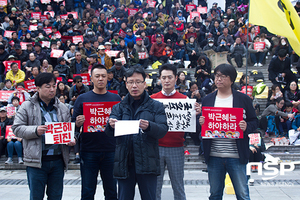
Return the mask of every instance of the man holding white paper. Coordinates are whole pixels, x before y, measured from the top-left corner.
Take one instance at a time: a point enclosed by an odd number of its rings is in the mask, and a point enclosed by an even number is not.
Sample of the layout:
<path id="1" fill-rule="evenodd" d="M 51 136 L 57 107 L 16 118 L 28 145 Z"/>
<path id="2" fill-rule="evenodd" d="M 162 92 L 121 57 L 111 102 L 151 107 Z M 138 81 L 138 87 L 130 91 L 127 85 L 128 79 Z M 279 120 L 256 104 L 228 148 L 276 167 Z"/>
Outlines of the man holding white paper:
<path id="1" fill-rule="evenodd" d="M 62 199 L 63 187 L 64 170 L 67 169 L 69 158 L 69 152 L 68 145 L 71 146 L 75 145 L 75 139 L 67 144 L 45 144 L 45 133 L 48 129 L 45 124 L 48 122 L 70 122 L 71 119 L 68 108 L 55 97 L 56 91 L 56 77 L 51 73 L 40 73 L 35 79 L 35 84 L 37 88 L 37 93 L 27 101 L 23 103 L 16 114 L 12 129 L 16 136 L 23 139 L 24 157 L 24 163 L 27 167 L 27 176 L 30 192 L 30 200 L 40 200 L 44 199 L 45 188 L 47 187 L 46 192 L 49 199 Z"/>
<path id="2" fill-rule="evenodd" d="M 160 173 L 159 160 L 158 139 L 164 137 L 168 130 L 167 121 L 163 104 L 155 100 L 151 99 L 145 89 L 147 85 L 145 81 L 146 75 L 144 71 L 141 67 L 131 67 L 126 74 L 126 86 L 129 92 L 121 102 L 113 107 L 108 124 L 105 131 L 110 136 L 116 136 L 116 144 L 114 168 L 114 177 L 118 179 L 118 200 L 133 200 L 135 192 L 135 185 L 138 184 L 142 200 L 156 200 L 156 193 L 157 177 Z M 122 134 L 122 131 L 118 130 L 118 123 L 124 123 L 123 120 L 133 120 L 133 124 L 129 131 L 128 130 Z M 137 127 L 139 133 L 135 133 Z"/>

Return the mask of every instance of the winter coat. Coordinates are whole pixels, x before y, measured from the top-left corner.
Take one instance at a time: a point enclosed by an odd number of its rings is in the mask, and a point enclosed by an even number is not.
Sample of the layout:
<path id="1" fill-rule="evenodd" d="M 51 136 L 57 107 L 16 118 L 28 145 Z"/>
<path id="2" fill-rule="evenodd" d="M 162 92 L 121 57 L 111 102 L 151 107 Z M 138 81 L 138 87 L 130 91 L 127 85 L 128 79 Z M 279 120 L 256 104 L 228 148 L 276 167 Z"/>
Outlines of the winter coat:
<path id="1" fill-rule="evenodd" d="M 160 175 L 160 166 L 158 144 L 158 139 L 163 138 L 168 130 L 167 121 L 163 104 L 155 100 L 151 99 L 146 90 L 142 95 L 142 103 L 133 114 L 132 102 L 130 94 L 127 94 L 123 100 L 120 103 L 113 106 L 110 117 L 119 120 L 136 120 L 143 119 L 149 121 L 149 127 L 144 131 L 139 130 L 139 134 L 122 136 L 116 137 L 116 144 L 114 164 L 114 177 L 118 179 L 125 179 L 129 177 L 128 167 L 129 163 L 129 155 L 133 156 L 133 160 L 135 167 L 136 174 L 145 174 Z M 105 131 L 107 135 L 114 136 L 114 130 L 108 123 Z M 130 149 L 134 150 L 130 155 Z"/>

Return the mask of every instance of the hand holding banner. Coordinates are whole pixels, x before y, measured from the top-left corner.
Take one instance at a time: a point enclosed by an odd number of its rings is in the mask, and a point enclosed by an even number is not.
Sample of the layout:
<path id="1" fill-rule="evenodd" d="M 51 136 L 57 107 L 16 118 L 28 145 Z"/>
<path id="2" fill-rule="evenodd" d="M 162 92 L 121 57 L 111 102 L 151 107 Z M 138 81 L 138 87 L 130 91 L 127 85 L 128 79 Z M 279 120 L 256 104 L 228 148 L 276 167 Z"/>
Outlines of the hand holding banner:
<path id="1" fill-rule="evenodd" d="M 11 128 L 13 126 L 9 125 L 11 126 L 6 126 L 6 130 L 5 139 L 9 139 L 7 138 L 13 139 L 17 139 L 17 138 L 14 134 Z"/>
<path id="2" fill-rule="evenodd" d="M 62 50 L 56 49 L 52 49 L 50 55 L 50 57 L 54 58 L 58 58 L 62 56 L 64 51 Z"/>

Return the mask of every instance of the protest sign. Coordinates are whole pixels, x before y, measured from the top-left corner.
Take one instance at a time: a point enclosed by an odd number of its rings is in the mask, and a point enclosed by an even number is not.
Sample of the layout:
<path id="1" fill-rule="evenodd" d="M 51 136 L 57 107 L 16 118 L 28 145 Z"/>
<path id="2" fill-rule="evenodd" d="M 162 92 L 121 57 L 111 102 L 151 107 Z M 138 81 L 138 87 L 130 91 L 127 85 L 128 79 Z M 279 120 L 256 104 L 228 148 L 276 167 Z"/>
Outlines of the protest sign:
<path id="1" fill-rule="evenodd" d="M 120 28 L 119 35 L 120 37 L 125 38 L 126 36 L 126 32 L 121 29 Z"/>
<path id="2" fill-rule="evenodd" d="M 150 56 L 148 56 L 147 52 L 138 52 L 139 59 L 146 59 Z"/>
<path id="3" fill-rule="evenodd" d="M 41 3 L 44 4 L 50 4 L 51 0 L 41 0 Z"/>
<path id="4" fill-rule="evenodd" d="M 72 39 L 72 40 L 74 44 L 78 44 L 79 42 L 83 42 L 83 36 L 81 35 L 77 36 L 73 36 Z"/>
<path id="5" fill-rule="evenodd" d="M 47 15 L 47 13 L 50 13 L 51 18 L 52 17 L 56 16 L 55 15 L 54 11 L 44 11 L 44 15 Z"/>
<path id="6" fill-rule="evenodd" d="M 51 43 L 49 42 L 51 41 L 42 41 L 40 42 L 43 49 L 44 48 L 50 48 Z"/>
<path id="7" fill-rule="evenodd" d="M 46 27 L 48 28 L 43 28 L 43 29 L 46 33 L 48 36 L 51 32 L 52 34 L 52 27 Z"/>
<path id="8" fill-rule="evenodd" d="M 215 69 L 218 65 L 223 64 L 228 64 L 227 57 L 228 52 L 227 51 L 221 52 L 216 52 L 212 50 L 208 50 L 203 52 L 204 53 L 207 55 L 210 60 L 212 64 L 212 69 Z"/>
<path id="9" fill-rule="evenodd" d="M 5 7 L 3 6 L 7 6 L 7 0 L 0 0 L 0 6 Z"/>
<path id="10" fill-rule="evenodd" d="M 7 109 L 7 116 L 14 116 L 16 112 L 16 107 L 12 106 L 8 106 Z"/>
<path id="11" fill-rule="evenodd" d="M 263 50 L 265 47 L 265 42 L 255 42 L 254 45 L 254 50 Z"/>
<path id="12" fill-rule="evenodd" d="M 261 146 L 261 140 L 260 133 L 252 133 L 248 135 L 249 139 L 249 145 L 251 145 L 258 144 L 256 145 Z"/>
<path id="13" fill-rule="evenodd" d="M 197 12 L 201 13 L 202 14 L 206 14 L 207 12 L 207 7 L 197 7 Z"/>
<path id="14" fill-rule="evenodd" d="M 13 126 L 9 125 L 11 126 L 6 126 L 6 130 L 5 139 L 9 138 L 13 139 L 17 139 L 17 138 L 14 134 L 11 128 Z"/>
<path id="15" fill-rule="evenodd" d="M 247 85 L 247 94 L 248 96 L 252 96 L 253 90 L 253 86 L 251 86 Z M 242 86 L 241 91 L 242 93 L 246 94 L 246 86 Z"/>
<path id="16" fill-rule="evenodd" d="M 228 138 L 239 139 L 243 138 L 243 131 L 240 129 L 239 124 L 243 119 L 243 108 L 232 108 L 210 107 L 202 107 L 202 114 L 205 118 L 205 122 L 202 126 L 201 132 L 201 136 L 204 138 Z"/>
<path id="17" fill-rule="evenodd" d="M 37 26 L 39 25 L 30 25 L 29 27 L 29 31 L 36 31 L 37 30 Z"/>
<path id="18" fill-rule="evenodd" d="M 0 101 L 3 102 L 8 102 L 8 100 L 10 96 L 13 92 L 14 91 L 8 91 L 0 90 Z"/>
<path id="19" fill-rule="evenodd" d="M 41 14 L 41 12 L 32 12 L 31 14 L 31 18 L 38 20 L 40 20 Z"/>
<path id="20" fill-rule="evenodd" d="M 57 38 L 61 38 L 62 36 L 60 32 L 58 31 L 56 32 L 55 33 L 55 37 Z"/>
<path id="21" fill-rule="evenodd" d="M 11 39 L 12 37 L 12 33 L 17 31 L 7 31 L 7 29 L 4 33 L 4 37 L 9 38 Z"/>
<path id="22" fill-rule="evenodd" d="M 196 18 L 198 16 L 200 19 L 200 12 L 191 12 L 190 15 L 190 19 L 193 20 L 195 16 Z"/>
<path id="23" fill-rule="evenodd" d="M 109 90 L 107 91 L 114 94 L 118 94 L 118 90 Z"/>
<path id="24" fill-rule="evenodd" d="M 58 83 L 61 82 L 62 82 L 62 77 L 57 77 L 56 80 L 56 87 Z"/>
<path id="25" fill-rule="evenodd" d="M 85 117 L 85 121 L 83 127 L 83 132 L 103 132 L 105 129 L 106 124 L 109 118 L 112 108 L 115 104 L 119 103 L 119 101 L 114 101 L 116 102 L 97 102 L 83 103 L 83 114 Z"/>
<path id="26" fill-rule="evenodd" d="M 154 8 L 155 8 L 156 2 L 157 1 L 147 0 L 147 2 L 149 5 L 149 7 Z"/>
<path id="27" fill-rule="evenodd" d="M 64 51 L 62 50 L 56 49 L 52 49 L 50 55 L 51 58 L 58 58 L 62 56 Z"/>
<path id="28" fill-rule="evenodd" d="M 73 74 L 73 78 L 77 76 L 81 76 L 82 80 L 82 83 L 85 85 L 90 85 L 90 77 L 88 73 L 84 73 L 86 74 Z"/>
<path id="29" fill-rule="evenodd" d="M 28 81 L 24 81 L 25 89 L 29 90 L 30 91 L 35 90 L 36 89 L 35 80 L 26 80 Z"/>
<path id="30" fill-rule="evenodd" d="M 123 66 L 124 65 L 126 64 L 126 60 L 125 57 L 121 57 L 123 58 L 119 58 L 115 59 L 115 63 L 117 61 L 121 61 Z"/>
<path id="31" fill-rule="evenodd" d="M 186 12 L 189 12 L 193 10 L 194 9 L 196 9 L 196 5 L 192 5 L 188 4 L 187 6 L 186 4 Z"/>
<path id="32" fill-rule="evenodd" d="M 60 19 L 65 19 L 65 21 L 68 17 L 68 15 L 66 14 L 62 15 L 60 15 Z"/>
<path id="33" fill-rule="evenodd" d="M 110 57 L 117 57 L 117 55 L 120 51 L 109 50 L 105 50 L 105 53 Z"/>
<path id="34" fill-rule="evenodd" d="M 74 19 L 78 19 L 78 13 L 76 12 L 67 12 L 67 15 L 72 14 Z"/>
<path id="35" fill-rule="evenodd" d="M 128 15 L 131 16 L 135 15 L 138 11 L 138 9 L 136 8 L 132 8 L 134 9 L 128 9 Z"/>
<path id="36" fill-rule="evenodd" d="M 116 137 L 119 136 L 135 134 L 138 134 L 139 132 L 139 127 L 140 121 L 138 120 L 118 120 L 115 124 L 114 136 Z"/>
<path id="37" fill-rule="evenodd" d="M 45 125 L 47 125 L 48 129 L 45 133 L 45 144 L 66 144 L 72 141 L 74 141 L 75 123 L 71 122 L 46 122 Z"/>
<path id="38" fill-rule="evenodd" d="M 45 22 L 43 21 L 48 20 L 48 16 L 46 15 L 41 15 L 41 20 L 40 18 L 41 22 Z"/>
<path id="39" fill-rule="evenodd" d="M 7 72 L 11 70 L 11 64 L 13 63 L 17 63 L 18 64 L 18 68 L 21 69 L 21 61 L 20 60 L 16 60 L 14 61 L 3 61 L 3 63 L 5 67 L 5 72 Z"/>
<path id="40" fill-rule="evenodd" d="M 168 123 L 169 129 L 169 131 L 176 132 L 196 132 L 196 112 L 194 107 L 196 100 L 197 99 L 155 99 L 158 101 L 162 102 L 164 105 L 166 115 Z"/>
<path id="41" fill-rule="evenodd" d="M 27 50 L 27 46 L 28 44 L 32 44 L 33 46 L 33 42 L 20 42 L 21 48 L 23 50 Z"/>

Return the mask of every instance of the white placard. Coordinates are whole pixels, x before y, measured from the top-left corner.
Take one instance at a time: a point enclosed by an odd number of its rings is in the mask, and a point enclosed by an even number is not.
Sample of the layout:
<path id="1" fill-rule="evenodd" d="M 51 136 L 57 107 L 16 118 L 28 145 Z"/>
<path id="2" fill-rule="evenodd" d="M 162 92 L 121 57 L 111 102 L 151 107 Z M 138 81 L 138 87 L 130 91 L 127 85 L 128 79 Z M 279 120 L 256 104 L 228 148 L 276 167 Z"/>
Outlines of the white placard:
<path id="1" fill-rule="evenodd" d="M 75 125 L 75 123 L 67 122 L 47 122 L 44 124 L 48 126 L 48 131 L 46 131 L 45 136 L 45 144 L 66 144 L 72 141 L 74 141 Z"/>
<path id="2" fill-rule="evenodd" d="M 115 124 L 115 137 L 125 135 L 138 134 L 139 132 L 139 120 L 118 120 Z"/>
<path id="3" fill-rule="evenodd" d="M 169 131 L 176 132 L 196 132 L 196 114 L 195 105 L 196 99 L 154 99 L 161 102 L 164 104 L 168 124 L 169 128 Z"/>

